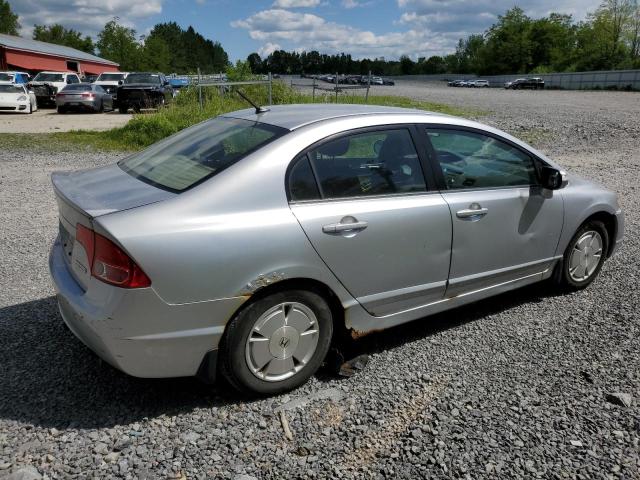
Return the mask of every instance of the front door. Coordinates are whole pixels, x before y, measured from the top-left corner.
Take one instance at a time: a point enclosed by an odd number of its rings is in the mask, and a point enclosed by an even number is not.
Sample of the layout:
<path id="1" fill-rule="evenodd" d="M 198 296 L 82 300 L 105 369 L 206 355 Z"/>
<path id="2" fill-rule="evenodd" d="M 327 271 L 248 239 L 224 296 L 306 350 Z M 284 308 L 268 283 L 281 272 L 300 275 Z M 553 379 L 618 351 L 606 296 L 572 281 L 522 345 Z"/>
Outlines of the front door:
<path id="1" fill-rule="evenodd" d="M 312 149 L 296 161 L 289 174 L 288 185 L 292 210 L 319 255 L 349 292 L 373 315 L 382 316 L 398 312 L 441 299 L 445 291 L 450 259 L 451 219 L 447 204 L 438 192 L 428 192 L 421 164 L 416 151 L 409 128 L 390 128 L 383 130 L 362 131 L 332 139 Z"/>
<path id="2" fill-rule="evenodd" d="M 552 266 L 563 222 L 563 201 L 559 192 L 543 189 L 538 186 L 535 159 L 528 153 L 505 140 L 473 130 L 429 127 L 427 131 L 439 168 L 437 172 L 443 184 L 442 195 L 450 207 L 453 226 L 452 258 L 447 298 L 540 274 Z"/>

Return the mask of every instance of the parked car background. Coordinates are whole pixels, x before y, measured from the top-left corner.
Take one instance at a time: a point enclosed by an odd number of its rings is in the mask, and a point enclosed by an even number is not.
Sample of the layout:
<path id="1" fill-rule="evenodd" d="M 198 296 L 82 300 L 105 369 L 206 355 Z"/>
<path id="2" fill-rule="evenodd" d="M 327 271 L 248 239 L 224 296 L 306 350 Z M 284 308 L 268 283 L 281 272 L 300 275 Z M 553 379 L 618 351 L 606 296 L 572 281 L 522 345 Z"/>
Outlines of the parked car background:
<path id="1" fill-rule="evenodd" d="M 94 83 L 94 84 L 99 85 L 108 93 L 112 95 L 115 107 L 117 105 L 117 91 L 119 87 L 124 81 L 129 73 L 127 72 L 104 72 L 98 76 Z"/>
<path id="2" fill-rule="evenodd" d="M 67 85 L 80 83 L 79 76 L 75 73 L 48 71 L 44 71 L 37 74 L 29 84 L 30 89 L 35 93 L 39 106 L 50 105 L 55 105 L 56 99 L 56 94 L 60 91 Z"/>
<path id="3" fill-rule="evenodd" d="M 126 113 L 130 107 L 135 111 L 139 111 L 145 108 L 158 108 L 170 103 L 173 97 L 173 89 L 167 79 L 162 73 L 142 72 L 134 72 L 128 74 L 123 83 L 118 89 L 117 93 L 118 109 L 120 113 Z"/>
<path id="4" fill-rule="evenodd" d="M 78 84 L 68 85 L 56 94 L 56 104 L 58 113 L 64 113 L 74 110 L 80 110 L 96 112 L 102 112 L 106 110 L 113 110 L 113 101 L 112 96 L 108 93 L 99 85 L 88 83 L 80 83 Z"/>
<path id="5" fill-rule="evenodd" d="M 0 82 L 0 112 L 8 112 L 31 113 L 37 110 L 37 102 L 35 94 L 27 88 L 25 84 L 21 83 L 19 84 L 8 82 Z"/>
<path id="6" fill-rule="evenodd" d="M 543 89 L 545 85 L 544 79 L 537 77 L 531 78 L 519 78 L 505 83 L 505 89 L 536 89 Z"/>
<path id="7" fill-rule="evenodd" d="M 11 71 L 4 71 L 0 73 L 0 82 L 7 82 L 19 84 L 26 84 L 30 81 L 30 76 L 27 72 Z"/>

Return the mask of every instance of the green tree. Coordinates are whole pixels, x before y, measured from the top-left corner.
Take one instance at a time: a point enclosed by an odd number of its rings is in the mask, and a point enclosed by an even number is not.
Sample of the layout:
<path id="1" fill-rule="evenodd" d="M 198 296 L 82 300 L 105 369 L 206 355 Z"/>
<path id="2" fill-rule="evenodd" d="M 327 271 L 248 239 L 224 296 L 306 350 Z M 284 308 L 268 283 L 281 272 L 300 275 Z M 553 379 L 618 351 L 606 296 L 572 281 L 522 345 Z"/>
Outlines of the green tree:
<path id="1" fill-rule="evenodd" d="M 484 60 L 481 73 L 492 73 L 497 74 L 527 72 L 532 67 L 531 58 L 532 45 L 529 34 L 530 20 L 519 7 L 514 7 L 498 18 L 498 22 L 489 29 L 486 35 L 486 47 L 489 53 L 484 55 Z"/>
<path id="2" fill-rule="evenodd" d="M 411 58 L 406 55 L 404 55 L 400 57 L 400 70 L 403 75 L 408 75 L 414 73 L 415 73 L 414 70 L 415 64 L 411 59 Z"/>
<path id="3" fill-rule="evenodd" d="M 249 65 L 250 69 L 253 74 L 258 74 L 262 73 L 262 60 L 259 54 L 254 52 L 250 54 L 247 58 L 247 62 Z"/>
<path id="4" fill-rule="evenodd" d="M 96 45 L 102 57 L 118 63 L 120 66 L 121 70 L 138 70 L 140 67 L 140 46 L 136 39 L 135 30 L 126 27 L 119 24 L 117 17 L 106 24 L 104 28 L 98 35 L 98 41 Z"/>
<path id="5" fill-rule="evenodd" d="M 154 37 L 147 37 L 141 50 L 141 61 L 140 59 L 141 69 L 160 72 L 169 73 L 170 67 L 171 53 L 169 47 L 162 38 L 156 36 Z"/>
<path id="6" fill-rule="evenodd" d="M 45 42 L 67 46 L 89 53 L 93 54 L 95 49 L 92 39 L 88 36 L 83 37 L 81 33 L 72 29 L 68 29 L 59 24 L 51 25 L 34 25 L 33 39 Z"/>
<path id="7" fill-rule="evenodd" d="M 12 35 L 18 35 L 18 31 L 21 27 L 18 21 L 18 15 L 13 13 L 10 5 L 7 0 L 0 0 L 0 33 Z"/>

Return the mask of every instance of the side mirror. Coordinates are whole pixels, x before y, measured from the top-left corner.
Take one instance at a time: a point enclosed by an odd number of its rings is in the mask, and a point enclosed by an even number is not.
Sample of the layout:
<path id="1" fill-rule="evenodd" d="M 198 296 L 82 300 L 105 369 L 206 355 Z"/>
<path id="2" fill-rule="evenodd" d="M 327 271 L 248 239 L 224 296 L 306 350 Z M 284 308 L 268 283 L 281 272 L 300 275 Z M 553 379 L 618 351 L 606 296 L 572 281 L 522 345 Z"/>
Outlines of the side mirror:
<path id="1" fill-rule="evenodd" d="M 565 187 L 568 182 L 567 177 L 565 172 L 554 168 L 549 166 L 543 166 L 541 170 L 541 185 L 545 188 L 551 190 L 557 190 Z"/>

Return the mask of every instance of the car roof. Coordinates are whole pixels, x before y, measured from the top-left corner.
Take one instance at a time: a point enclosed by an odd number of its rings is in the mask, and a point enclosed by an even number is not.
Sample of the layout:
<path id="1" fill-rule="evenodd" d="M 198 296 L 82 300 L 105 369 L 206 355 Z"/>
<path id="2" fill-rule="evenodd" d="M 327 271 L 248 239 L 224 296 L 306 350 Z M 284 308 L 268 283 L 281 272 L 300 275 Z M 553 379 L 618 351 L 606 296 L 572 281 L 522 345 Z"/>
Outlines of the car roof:
<path id="1" fill-rule="evenodd" d="M 437 115 L 432 112 L 416 109 L 370 105 L 346 104 L 296 104 L 292 105 L 281 105 L 271 106 L 267 112 L 256 114 L 255 109 L 251 108 L 228 113 L 223 117 L 235 118 L 262 122 L 290 130 L 294 130 L 303 126 L 318 122 L 345 117 L 381 114 L 430 115 Z M 440 116 L 447 116 L 442 114 L 436 114 Z"/>

